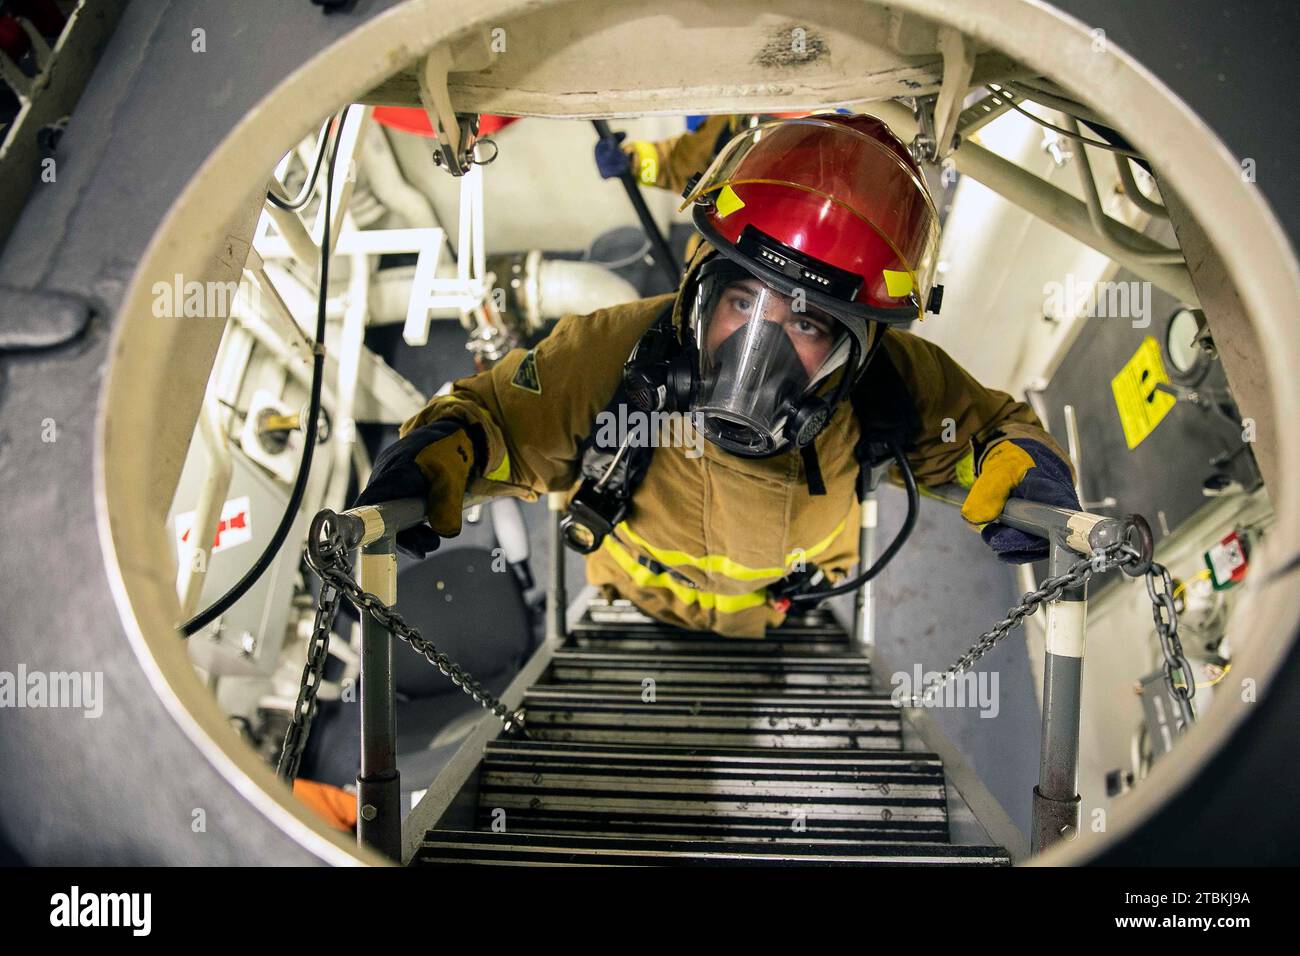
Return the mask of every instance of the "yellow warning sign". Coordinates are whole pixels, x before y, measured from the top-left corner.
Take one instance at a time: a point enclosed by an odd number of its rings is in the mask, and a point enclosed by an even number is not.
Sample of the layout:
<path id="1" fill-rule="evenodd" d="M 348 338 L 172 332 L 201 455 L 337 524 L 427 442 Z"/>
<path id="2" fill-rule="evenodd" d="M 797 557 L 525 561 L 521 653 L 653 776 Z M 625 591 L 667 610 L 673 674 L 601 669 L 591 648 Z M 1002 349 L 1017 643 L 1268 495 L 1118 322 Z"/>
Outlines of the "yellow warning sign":
<path id="1" fill-rule="evenodd" d="M 1156 388 L 1157 384 L 1170 382 L 1164 366 L 1159 345 L 1153 337 L 1147 336 L 1132 357 L 1112 380 L 1111 385 L 1128 448 L 1136 448 L 1157 426 L 1176 403 L 1175 397 Z"/>

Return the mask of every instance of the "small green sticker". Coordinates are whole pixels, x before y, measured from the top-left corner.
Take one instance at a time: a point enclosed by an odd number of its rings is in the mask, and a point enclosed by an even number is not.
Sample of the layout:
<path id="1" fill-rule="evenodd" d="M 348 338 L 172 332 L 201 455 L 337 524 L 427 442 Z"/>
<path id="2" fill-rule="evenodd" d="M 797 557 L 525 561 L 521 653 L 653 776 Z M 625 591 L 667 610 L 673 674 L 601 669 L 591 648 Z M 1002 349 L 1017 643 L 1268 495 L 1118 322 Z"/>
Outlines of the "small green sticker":
<path id="1" fill-rule="evenodd" d="M 511 382 L 513 386 L 541 395 L 541 389 L 534 351 L 530 350 L 525 355 L 512 378 Z"/>

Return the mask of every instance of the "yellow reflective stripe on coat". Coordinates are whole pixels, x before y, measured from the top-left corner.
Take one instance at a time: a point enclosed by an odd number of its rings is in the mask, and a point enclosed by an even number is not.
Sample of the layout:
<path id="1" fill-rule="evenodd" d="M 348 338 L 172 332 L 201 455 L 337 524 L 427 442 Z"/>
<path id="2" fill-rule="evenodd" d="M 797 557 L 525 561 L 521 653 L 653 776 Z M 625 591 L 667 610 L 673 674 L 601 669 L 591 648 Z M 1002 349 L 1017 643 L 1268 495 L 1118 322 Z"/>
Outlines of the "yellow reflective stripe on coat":
<path id="1" fill-rule="evenodd" d="M 641 184 L 649 186 L 656 186 L 659 179 L 659 156 L 653 143 L 642 141 L 633 141 L 631 144 L 635 165 L 634 173 Z"/>
<path id="2" fill-rule="evenodd" d="M 637 586 L 644 588 L 657 588 L 669 591 L 679 602 L 686 604 L 698 604 L 701 608 L 714 609 L 722 613 L 737 613 L 766 603 L 767 597 L 765 589 L 738 595 L 725 595 L 687 587 L 666 574 L 653 572 L 641 564 L 611 537 L 607 535 L 602 546 Z"/>
<path id="3" fill-rule="evenodd" d="M 507 482 L 510 476 L 510 460 L 508 452 L 503 452 L 502 462 L 483 478 L 489 481 Z"/>
<path id="4" fill-rule="evenodd" d="M 617 528 L 658 562 L 668 566 L 691 566 L 712 575 L 716 574 L 739 581 L 749 581 L 784 577 L 790 567 L 800 560 L 811 560 L 829 548 L 843 531 L 848 520 L 846 516 L 826 538 L 807 549 L 792 551 L 785 557 L 785 567 L 751 568 L 733 560 L 725 555 L 707 555 L 696 557 L 681 551 L 658 548 L 650 544 L 630 528 L 626 521 L 620 522 Z"/>

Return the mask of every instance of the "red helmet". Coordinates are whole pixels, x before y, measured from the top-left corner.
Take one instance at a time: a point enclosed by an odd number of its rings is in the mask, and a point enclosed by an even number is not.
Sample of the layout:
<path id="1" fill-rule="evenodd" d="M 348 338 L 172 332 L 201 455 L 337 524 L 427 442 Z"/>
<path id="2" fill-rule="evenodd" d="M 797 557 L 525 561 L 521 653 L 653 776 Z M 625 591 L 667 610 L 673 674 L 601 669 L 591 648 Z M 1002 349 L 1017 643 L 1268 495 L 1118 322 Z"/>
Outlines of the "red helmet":
<path id="1" fill-rule="evenodd" d="M 880 118 L 830 113 L 764 123 L 734 136 L 689 191 L 681 209 L 694 202 L 694 223 L 716 249 L 787 294 L 802 288 L 808 301 L 860 331 L 864 354 L 867 321 L 900 324 L 922 317 L 929 307 L 938 310 L 931 291 L 939 233 L 938 217 L 920 171 L 907 149 Z"/>

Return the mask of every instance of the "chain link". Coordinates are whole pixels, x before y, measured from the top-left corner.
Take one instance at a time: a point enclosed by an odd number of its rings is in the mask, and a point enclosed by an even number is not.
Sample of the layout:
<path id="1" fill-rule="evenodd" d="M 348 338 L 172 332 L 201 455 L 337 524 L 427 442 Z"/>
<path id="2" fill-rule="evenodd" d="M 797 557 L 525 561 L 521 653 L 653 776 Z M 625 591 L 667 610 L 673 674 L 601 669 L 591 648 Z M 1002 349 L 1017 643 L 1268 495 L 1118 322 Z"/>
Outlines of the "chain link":
<path id="1" fill-rule="evenodd" d="M 1008 610 L 1007 615 L 979 637 L 971 647 L 951 667 L 924 686 L 922 693 L 906 699 L 905 706 L 926 706 L 945 685 L 972 666 L 1044 604 L 1057 600 L 1064 592 L 1082 587 L 1094 574 L 1103 573 L 1140 560 L 1140 553 L 1126 542 L 1117 542 L 1073 563 L 1061 574 L 1044 579 L 1036 590 L 1026 593 L 1018 604 Z M 1156 628 L 1166 660 L 1165 673 L 1169 688 L 1179 702 L 1186 723 L 1195 720 L 1190 701 L 1195 689 L 1189 665 L 1183 655 L 1177 632 L 1177 618 L 1172 596 L 1173 588 L 1168 570 L 1162 565 L 1152 562 L 1146 572 L 1146 585 L 1152 604 Z M 1156 581 L 1163 583 L 1163 592 L 1157 593 Z"/>
<path id="2" fill-rule="evenodd" d="M 318 709 L 317 696 L 323 678 L 333 624 L 337 613 L 340 594 L 337 589 L 322 583 L 321 590 L 297 699 L 282 749 L 277 772 L 282 779 L 291 782 L 296 778 L 312 724 Z"/>
<path id="3" fill-rule="evenodd" d="M 480 683 L 407 623 L 396 610 L 385 605 L 379 597 L 363 590 L 345 573 L 329 569 L 327 580 L 341 591 L 358 609 L 367 613 L 378 623 L 412 648 L 482 707 L 488 710 L 502 722 L 506 731 L 523 730 L 525 722 L 523 709 L 512 712 L 497 698 L 485 690 Z"/>
<path id="4" fill-rule="evenodd" d="M 317 699 L 327 657 L 329 640 L 341 596 L 345 597 L 364 613 L 411 647 L 481 706 L 502 721 L 505 732 L 527 736 L 523 707 L 511 712 L 500 700 L 485 690 L 480 683 L 407 623 L 395 609 L 389 607 L 377 596 L 362 589 L 354 579 L 346 550 L 337 534 L 329 530 L 325 540 L 308 549 L 307 563 L 321 580 L 321 590 L 298 697 L 286 735 L 277 772 L 281 778 L 290 781 L 295 779 L 317 709 Z"/>
<path id="5" fill-rule="evenodd" d="M 1164 667 L 1166 682 L 1182 713 L 1185 725 L 1190 725 L 1195 719 L 1195 714 L 1190 702 L 1195 693 L 1195 680 L 1189 664 L 1184 656 L 1178 633 L 1178 624 L 1173 595 L 1175 590 L 1168 569 L 1161 564 L 1152 563 L 1146 575 L 1146 586 L 1152 605 L 1152 610 L 1156 631 L 1165 660 Z"/>
<path id="6" fill-rule="evenodd" d="M 285 780 L 295 779 L 317 709 L 317 696 L 322 679 L 333 622 L 341 595 L 422 656 L 475 701 L 502 722 L 505 731 L 527 735 L 524 709 L 510 710 L 477 681 L 375 595 L 363 590 L 353 578 L 346 551 L 335 533 L 315 551 L 308 549 L 308 563 L 321 579 L 321 592 L 298 697 L 285 739 L 278 771 Z M 908 706 L 926 706 L 946 684 L 970 668 L 1043 605 L 1059 599 L 1064 592 L 1082 587 L 1092 576 L 1141 560 L 1141 555 L 1128 543 L 1118 542 L 1078 560 L 1060 574 L 1045 579 L 970 647 L 953 665 L 925 686 L 922 694 L 908 697 Z M 1166 567 L 1152 561 L 1145 574 L 1147 591 L 1152 603 L 1153 618 L 1165 660 L 1165 678 L 1189 725 L 1196 717 L 1190 703 L 1196 688 L 1179 640 L 1171 577 Z"/>

